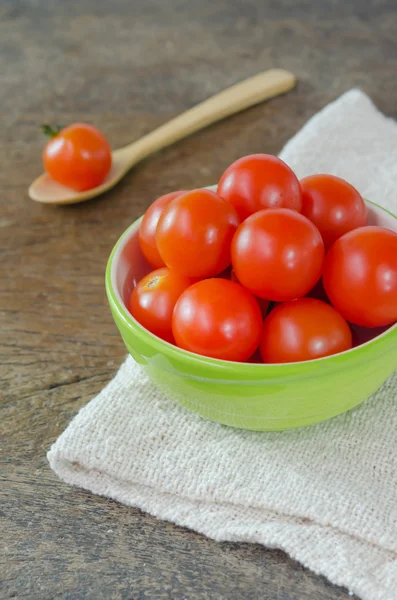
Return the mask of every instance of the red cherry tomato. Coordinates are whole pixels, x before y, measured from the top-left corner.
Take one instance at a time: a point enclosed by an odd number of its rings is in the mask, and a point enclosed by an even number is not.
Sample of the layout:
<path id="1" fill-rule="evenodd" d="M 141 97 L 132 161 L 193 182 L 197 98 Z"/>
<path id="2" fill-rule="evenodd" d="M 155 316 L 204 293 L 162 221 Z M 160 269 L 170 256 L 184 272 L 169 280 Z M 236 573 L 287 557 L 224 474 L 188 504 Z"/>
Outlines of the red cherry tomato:
<path id="1" fill-rule="evenodd" d="M 219 278 L 214 278 L 201 281 L 188 288 L 180 297 L 175 307 L 173 317 L 173 332 L 177 345 L 182 348 L 198 354 L 219 359 L 235 361 L 247 361 L 259 344 L 262 326 L 262 319 L 258 305 L 254 297 L 240 285 L 234 282 Z"/>
<path id="2" fill-rule="evenodd" d="M 187 192 L 184 190 L 169 193 L 160 197 L 152 203 L 146 211 L 141 223 L 139 231 L 139 241 L 141 250 L 144 256 L 150 265 L 155 268 L 160 268 L 165 266 L 164 262 L 161 258 L 157 248 L 155 237 L 157 225 L 162 213 L 166 206 L 168 206 L 171 201 L 180 195 Z"/>
<path id="3" fill-rule="evenodd" d="M 339 313 L 331 306 L 319 300 L 310 298 L 301 298 L 301 299 L 276 306 L 265 319 L 260 350 L 264 363 L 283 363 L 305 361 L 319 358 L 348 350 L 352 347 L 352 337 L 350 329 L 347 323 Z"/>
<path id="4" fill-rule="evenodd" d="M 314 175 L 302 179 L 300 183 L 302 191 L 302 214 L 312 221 L 320 231 L 326 248 L 330 247 L 334 241 L 349 231 L 359 227 L 367 225 L 367 208 L 360 194 L 354 187 L 344 180 L 332 175 Z"/>
<path id="5" fill-rule="evenodd" d="M 169 342 L 173 343 L 172 326 L 172 315 L 176 302 L 181 295 L 191 284 L 190 280 L 174 272 L 167 268 L 161 268 L 150 273 L 143 278 L 133 290 L 130 298 L 129 309 L 133 317 L 144 327 L 155 335 Z"/>
<path id="6" fill-rule="evenodd" d="M 164 210 L 160 218 L 156 232 L 156 242 L 161 257 L 167 266 L 186 276 L 196 278 L 212 277 L 223 271 L 231 263 L 230 250 L 231 241 L 239 222 L 238 216 L 232 205 L 213 192 L 203 189 L 198 189 L 186 193 L 174 199 Z"/>
<path id="7" fill-rule="evenodd" d="M 76 191 L 84 191 L 95 187 L 101 184 L 109 172 L 112 164 L 111 149 L 103 134 L 93 126 L 81 123 L 77 123 L 63 129 L 48 142 L 43 151 L 43 162 L 45 170 L 57 182 Z M 45 131 L 51 131 L 50 127 Z"/>
<path id="8" fill-rule="evenodd" d="M 309 220 L 297 212 L 286 209 L 268 209 L 256 213 L 249 217 L 239 226 L 232 243 L 232 264 L 238 280 L 255 295 L 265 299 L 279 302 L 292 300 L 304 295 L 314 286 L 320 277 L 324 258 L 324 245 L 319 231 Z"/>
<path id="9" fill-rule="evenodd" d="M 299 212 L 302 206 L 301 191 L 299 181 L 291 169 L 281 160 L 275 156 L 264 154 L 255 154 L 241 158 L 230 165 L 223 174 L 219 182 L 217 191 L 219 195 L 232 203 L 238 212 L 241 220 L 258 211 L 267 208 L 288 208 Z"/>
<path id="10" fill-rule="evenodd" d="M 343 236 L 336 241 L 328 252 L 324 265 L 323 282 L 325 290 L 331 302 L 344 318 L 352 323 L 365 327 L 378 327 L 392 323 L 397 320 L 397 233 L 384 228 L 371 226 L 353 230 Z"/>

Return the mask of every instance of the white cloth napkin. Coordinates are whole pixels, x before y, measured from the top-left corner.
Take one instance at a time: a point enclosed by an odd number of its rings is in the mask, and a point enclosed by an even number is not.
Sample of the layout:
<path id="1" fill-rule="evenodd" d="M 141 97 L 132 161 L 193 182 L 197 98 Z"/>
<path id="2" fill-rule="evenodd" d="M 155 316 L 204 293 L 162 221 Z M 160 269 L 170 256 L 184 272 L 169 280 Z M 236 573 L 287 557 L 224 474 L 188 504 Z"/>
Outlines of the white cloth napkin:
<path id="1" fill-rule="evenodd" d="M 137 506 L 157 517 L 191 528 L 217 540 L 254 542 L 284 550 L 304 565 L 335 583 L 345 586 L 365 600 L 397 600 L 397 371 L 371 399 L 357 409 L 321 424 L 294 431 L 265 433 L 237 430 L 206 421 L 187 411 L 157 391 L 140 368 L 129 356 L 109 385 L 79 413 L 49 451 L 48 459 L 52 468 L 64 481 L 133 506 Z M 281 156 L 301 177 L 316 172 L 328 172 L 349 179 L 366 197 L 397 211 L 397 124 L 379 113 L 368 98 L 359 90 L 351 90 L 311 119 L 283 150 Z"/>

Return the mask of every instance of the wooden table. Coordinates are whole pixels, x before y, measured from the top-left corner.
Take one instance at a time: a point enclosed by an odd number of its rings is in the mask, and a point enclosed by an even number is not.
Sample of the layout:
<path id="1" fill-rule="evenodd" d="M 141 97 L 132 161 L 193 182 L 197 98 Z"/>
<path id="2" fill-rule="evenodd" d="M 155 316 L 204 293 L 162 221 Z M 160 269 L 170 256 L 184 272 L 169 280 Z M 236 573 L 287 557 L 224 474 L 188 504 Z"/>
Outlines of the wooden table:
<path id="1" fill-rule="evenodd" d="M 349 597 L 347 592 L 308 572 L 281 552 L 252 545 L 220 543 L 61 483 L 50 470 L 44 454 L 79 409 L 113 377 L 126 352 L 108 311 L 103 282 L 106 259 L 119 234 L 158 196 L 167 191 L 213 184 L 228 164 L 248 152 L 276 153 L 313 113 L 351 87 L 361 86 L 384 112 L 397 118 L 397 73 L 396 19 L 393 0 L 343 2 L 230 0 L 89 0 L 77 2 L 2 0 L 0 7 L 0 92 L 1 122 L 0 217 L 1 287 L 0 291 L 2 428 L 5 465 L 1 490 L 3 515 L 2 534 L 4 547 L 2 573 L 4 597 L 37 600 L 174 598 L 201 599 L 335 600 Z M 293 92 L 231 118 L 148 159 L 130 173 L 117 188 L 93 202 L 61 209 L 32 203 L 27 196 L 28 183 L 41 171 L 41 122 L 89 121 L 101 127 L 115 148 L 127 143 L 214 93 L 257 72 L 278 65 L 296 72 L 300 82 Z"/>

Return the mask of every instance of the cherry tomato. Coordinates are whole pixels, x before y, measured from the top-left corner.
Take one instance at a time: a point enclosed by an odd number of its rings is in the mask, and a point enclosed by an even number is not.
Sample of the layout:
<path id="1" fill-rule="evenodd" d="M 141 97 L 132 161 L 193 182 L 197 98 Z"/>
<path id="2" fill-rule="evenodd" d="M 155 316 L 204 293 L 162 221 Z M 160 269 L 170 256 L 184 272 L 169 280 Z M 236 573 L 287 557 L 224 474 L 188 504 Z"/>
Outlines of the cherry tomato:
<path id="1" fill-rule="evenodd" d="M 52 137 L 45 147 L 43 153 L 43 162 L 45 170 L 57 182 L 76 191 L 84 191 L 95 187 L 101 184 L 109 172 L 112 164 L 111 149 L 103 134 L 93 126 L 81 123 L 77 123 L 61 130 Z M 46 131 L 53 131 L 48 127 Z"/>
<path id="2" fill-rule="evenodd" d="M 139 241 L 141 250 L 144 256 L 150 265 L 155 268 L 165 267 L 165 263 L 161 258 L 157 248 L 155 237 L 157 225 L 161 215 L 166 206 L 168 206 L 171 201 L 180 195 L 187 192 L 184 190 L 169 193 L 160 197 L 152 203 L 146 211 L 141 223 L 139 231 Z"/>
<path id="3" fill-rule="evenodd" d="M 354 187 L 344 180 L 332 175 L 314 175 L 302 179 L 300 183 L 302 191 L 302 214 L 312 221 L 320 231 L 326 248 L 330 247 L 334 241 L 349 231 L 359 227 L 367 225 L 367 208 L 360 194 Z"/>
<path id="4" fill-rule="evenodd" d="M 299 181 L 291 169 L 281 160 L 275 156 L 264 154 L 255 154 L 241 158 L 230 165 L 223 174 L 219 182 L 217 191 L 219 195 L 232 203 L 238 212 L 241 220 L 258 211 L 267 208 L 288 208 L 299 212 L 302 206 L 301 191 Z"/>
<path id="5" fill-rule="evenodd" d="M 324 245 L 320 234 L 314 224 L 296 211 L 285 209 L 266 209 L 249 216 L 239 227 L 232 241 L 232 264 L 238 280 L 256 296 L 277 302 L 292 300 L 307 294 L 320 278 L 324 257 Z"/>
<path id="6" fill-rule="evenodd" d="M 305 361 L 319 358 L 348 350 L 352 347 L 352 337 L 350 329 L 347 323 L 339 313 L 331 306 L 319 300 L 310 298 L 302 298 L 295 301 L 283 303 L 275 307 L 265 319 L 260 350 L 264 363 L 281 363 Z"/>
<path id="7" fill-rule="evenodd" d="M 235 361 L 247 361 L 259 344 L 262 326 L 262 319 L 258 305 L 254 297 L 240 285 L 234 282 L 219 278 L 213 278 L 196 283 L 183 292 L 175 306 L 172 327 L 176 343 L 180 347 L 195 353 L 219 359 Z"/>
<path id="8" fill-rule="evenodd" d="M 365 327 L 378 327 L 392 323 L 397 320 L 397 233 L 380 227 L 370 226 L 348 232 L 334 243 L 327 255 L 324 266 L 323 279 L 324 288 L 331 302 L 344 318 L 352 323 Z"/>
<path id="9" fill-rule="evenodd" d="M 169 342 L 173 343 L 172 326 L 172 314 L 176 303 L 181 294 L 189 287 L 192 281 L 166 268 L 161 268 L 150 273 L 143 278 L 133 290 L 130 298 L 129 309 L 133 317 L 144 327 L 155 335 Z"/>
<path id="10" fill-rule="evenodd" d="M 161 257 L 167 266 L 189 277 L 199 278 L 212 277 L 223 271 L 231 262 L 230 251 L 231 241 L 239 222 L 238 216 L 232 205 L 213 192 L 203 189 L 198 189 L 186 193 L 174 199 L 164 210 L 160 218 L 156 232 L 156 242 Z"/>

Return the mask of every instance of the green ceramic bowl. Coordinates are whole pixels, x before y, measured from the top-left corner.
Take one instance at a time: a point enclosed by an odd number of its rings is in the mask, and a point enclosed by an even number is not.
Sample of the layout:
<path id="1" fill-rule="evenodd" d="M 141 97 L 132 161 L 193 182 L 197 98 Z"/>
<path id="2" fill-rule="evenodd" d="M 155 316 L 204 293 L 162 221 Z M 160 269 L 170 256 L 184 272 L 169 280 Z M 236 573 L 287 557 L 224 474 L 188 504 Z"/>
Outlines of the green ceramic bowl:
<path id="1" fill-rule="evenodd" d="M 136 361 L 143 366 L 151 380 L 167 395 L 204 418 L 234 427 L 253 430 L 282 430 L 295 428 L 323 421 L 348 410 L 362 402 L 375 392 L 397 367 L 397 324 L 375 338 L 351 350 L 332 356 L 307 362 L 269 365 L 230 362 L 203 357 L 180 349 L 161 340 L 144 329 L 128 312 L 126 304 L 134 282 L 151 270 L 141 254 L 138 241 L 139 219 L 128 228 L 115 245 L 108 262 L 106 274 L 106 289 L 113 317 L 129 352 Z M 368 202 L 370 224 L 380 225 L 397 231 L 397 217 L 375 204 Z"/>

